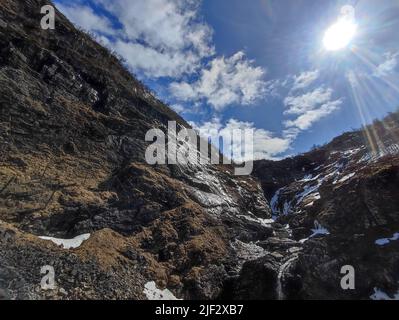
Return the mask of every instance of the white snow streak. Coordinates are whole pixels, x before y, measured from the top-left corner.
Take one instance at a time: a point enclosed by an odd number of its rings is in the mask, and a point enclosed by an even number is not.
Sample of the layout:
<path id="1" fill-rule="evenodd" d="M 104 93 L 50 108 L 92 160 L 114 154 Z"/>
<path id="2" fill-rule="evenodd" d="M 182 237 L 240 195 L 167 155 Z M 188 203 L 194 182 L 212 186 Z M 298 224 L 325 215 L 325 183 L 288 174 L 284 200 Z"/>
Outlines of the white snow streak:
<path id="1" fill-rule="evenodd" d="M 90 237 L 90 233 L 86 233 L 88 234 L 83 234 L 76 237 L 72 239 L 63 239 L 51 237 L 41 236 L 38 238 L 45 240 L 51 241 L 56 244 L 56 245 L 61 246 L 65 249 L 71 249 L 78 248 L 84 241 L 89 239 Z"/>

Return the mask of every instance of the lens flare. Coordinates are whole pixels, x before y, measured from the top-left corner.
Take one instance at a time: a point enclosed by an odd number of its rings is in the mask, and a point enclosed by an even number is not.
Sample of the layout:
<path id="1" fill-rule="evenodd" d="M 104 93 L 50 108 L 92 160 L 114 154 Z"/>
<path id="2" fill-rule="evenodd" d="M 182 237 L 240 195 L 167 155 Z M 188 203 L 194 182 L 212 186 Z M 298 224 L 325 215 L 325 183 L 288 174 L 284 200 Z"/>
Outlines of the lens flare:
<path id="1" fill-rule="evenodd" d="M 343 19 L 339 21 L 328 29 L 325 34 L 323 42 L 326 49 L 330 51 L 336 51 L 347 47 L 356 34 L 357 25 L 351 21 Z"/>
<path id="2" fill-rule="evenodd" d="M 357 25 L 355 22 L 355 9 L 351 6 L 344 6 L 341 10 L 341 15 L 337 22 L 328 28 L 324 36 L 323 43 L 326 50 L 331 51 L 335 51 L 340 50 L 346 48 L 354 37 L 356 33 L 357 29 Z"/>

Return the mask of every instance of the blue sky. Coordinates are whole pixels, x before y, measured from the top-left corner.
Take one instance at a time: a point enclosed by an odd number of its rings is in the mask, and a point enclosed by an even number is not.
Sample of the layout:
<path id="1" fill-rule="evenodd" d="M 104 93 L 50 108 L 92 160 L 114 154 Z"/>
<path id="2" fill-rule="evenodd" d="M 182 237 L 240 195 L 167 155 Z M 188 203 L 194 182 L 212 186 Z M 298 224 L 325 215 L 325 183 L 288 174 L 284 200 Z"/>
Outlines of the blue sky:
<path id="1" fill-rule="evenodd" d="M 123 0 L 56 0 L 56 5 L 71 21 L 96 35 L 101 42 L 114 50 L 124 58 L 128 67 L 162 99 L 170 105 L 197 128 L 224 130 L 234 128 L 251 128 L 255 130 L 255 157 L 275 159 L 307 151 L 315 144 L 322 144 L 345 131 L 357 128 L 377 117 L 381 117 L 399 106 L 399 2 L 395 0 L 325 0 L 321 1 L 305 0 Z M 346 5 L 352 5 L 355 15 L 353 22 L 358 27 L 355 36 L 344 49 L 329 52 L 322 43 L 326 30 L 342 17 L 341 8 Z"/>

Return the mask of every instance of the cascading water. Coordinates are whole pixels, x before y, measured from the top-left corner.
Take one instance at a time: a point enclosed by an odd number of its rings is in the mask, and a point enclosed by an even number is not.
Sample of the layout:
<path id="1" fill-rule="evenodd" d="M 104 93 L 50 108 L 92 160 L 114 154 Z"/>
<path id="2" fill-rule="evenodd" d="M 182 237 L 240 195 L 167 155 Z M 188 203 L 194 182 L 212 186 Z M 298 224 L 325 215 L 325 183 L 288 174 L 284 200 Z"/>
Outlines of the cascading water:
<path id="1" fill-rule="evenodd" d="M 283 285 L 284 277 L 286 271 L 291 265 L 294 261 L 298 259 L 298 255 L 296 254 L 295 254 L 292 256 L 281 265 L 278 272 L 277 281 L 276 291 L 278 300 L 284 300 L 285 298 L 285 294 L 283 289 Z"/>

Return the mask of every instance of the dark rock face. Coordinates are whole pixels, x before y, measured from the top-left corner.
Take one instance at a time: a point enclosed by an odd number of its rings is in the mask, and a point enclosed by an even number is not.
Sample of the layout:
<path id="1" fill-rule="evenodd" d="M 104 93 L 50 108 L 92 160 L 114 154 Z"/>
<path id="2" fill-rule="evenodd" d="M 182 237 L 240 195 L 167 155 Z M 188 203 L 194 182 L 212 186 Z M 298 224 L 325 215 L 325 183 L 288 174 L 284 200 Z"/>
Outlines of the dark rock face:
<path id="1" fill-rule="evenodd" d="M 398 167 L 398 115 L 394 114 L 364 130 L 340 136 L 327 145 L 300 156 L 277 162 L 262 161 L 255 163 L 254 176 L 234 177 L 232 167 L 221 165 L 149 165 L 143 160 L 146 148 L 145 133 L 154 128 L 165 130 L 169 121 L 175 121 L 182 127 L 190 127 L 187 123 L 156 98 L 122 66 L 118 59 L 83 33 L 77 30 L 57 11 L 56 30 L 48 31 L 40 29 L 40 7 L 49 2 L 39 0 L 20 1 L 1 0 L 0 8 L 0 299 L 150 299 L 146 285 L 154 280 L 159 290 L 167 288 L 179 299 L 333 299 L 369 298 L 375 286 L 392 296 L 397 290 L 399 265 L 398 244 L 394 233 L 399 232 Z M 342 291 L 340 270 L 343 265 L 352 265 L 356 271 L 356 290 Z M 41 285 L 43 265 L 54 267 L 56 287 L 45 291 Z M 76 245 L 76 238 L 70 248 L 59 246 L 41 236 L 68 239 L 90 234 L 89 238 Z"/>
<path id="2" fill-rule="evenodd" d="M 47 1 L 6 1 L 0 1 L 0 124 L 0 229 L 2 237 L 0 243 L 0 294 L 3 298 L 54 299 L 143 299 L 145 284 L 154 280 L 159 289 L 169 288 L 180 299 L 211 299 L 220 296 L 225 281 L 239 274 L 239 265 L 252 256 L 240 257 L 240 248 L 234 246 L 238 238 L 243 244 L 266 239 L 273 233 L 271 224 L 264 224 L 262 219 L 270 218 L 271 212 L 258 182 L 253 177 L 235 177 L 231 166 L 167 165 L 150 166 L 143 160 L 146 148 L 145 135 L 149 129 L 158 128 L 165 130 L 169 121 L 176 121 L 180 126 L 189 127 L 187 123 L 156 98 L 120 64 L 116 58 L 86 35 L 75 28 L 57 11 L 56 29 L 45 31 L 40 28 L 40 9 Z M 90 232 L 90 238 L 77 248 L 65 249 L 38 236 L 70 239 Z M 46 265 L 54 267 L 57 289 L 46 291 L 41 288 L 41 267 Z"/>
<path id="3" fill-rule="evenodd" d="M 278 162 L 262 161 L 255 164 L 255 176 L 259 177 L 265 189 L 265 194 L 270 201 L 273 212 L 277 222 L 289 225 L 294 240 L 302 242 L 303 246 L 292 266 L 292 271 L 287 271 L 288 276 L 296 277 L 301 280 L 295 282 L 301 286 L 288 284 L 286 294 L 301 299 L 368 299 L 374 292 L 374 287 L 384 291 L 391 297 L 398 291 L 399 269 L 398 242 L 395 235 L 399 229 L 399 163 L 397 137 L 399 130 L 399 113 L 393 113 L 381 121 L 377 121 L 363 130 L 345 134 L 335 139 L 330 143 L 305 154 Z M 346 265 L 354 266 L 356 277 L 355 290 L 343 290 L 340 284 L 342 279 L 341 268 Z"/>

